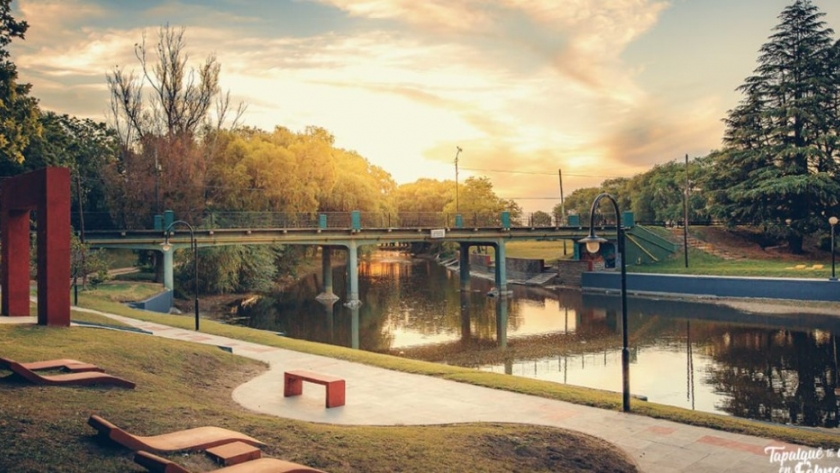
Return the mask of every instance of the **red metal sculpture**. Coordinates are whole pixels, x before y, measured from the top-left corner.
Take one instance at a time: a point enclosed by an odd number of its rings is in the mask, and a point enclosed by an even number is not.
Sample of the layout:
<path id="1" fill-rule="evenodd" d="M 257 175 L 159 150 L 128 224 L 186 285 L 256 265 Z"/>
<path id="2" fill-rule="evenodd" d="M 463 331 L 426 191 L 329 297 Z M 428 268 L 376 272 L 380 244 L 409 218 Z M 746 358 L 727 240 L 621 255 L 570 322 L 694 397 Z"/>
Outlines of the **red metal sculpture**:
<path id="1" fill-rule="evenodd" d="M 30 303 L 29 286 L 30 223 L 30 212 L 35 210 L 37 225 L 37 282 L 38 324 L 52 326 L 70 326 L 70 174 L 67 168 L 49 167 L 4 180 L 0 194 L 0 223 L 2 238 L 2 316 L 28 316 Z"/>

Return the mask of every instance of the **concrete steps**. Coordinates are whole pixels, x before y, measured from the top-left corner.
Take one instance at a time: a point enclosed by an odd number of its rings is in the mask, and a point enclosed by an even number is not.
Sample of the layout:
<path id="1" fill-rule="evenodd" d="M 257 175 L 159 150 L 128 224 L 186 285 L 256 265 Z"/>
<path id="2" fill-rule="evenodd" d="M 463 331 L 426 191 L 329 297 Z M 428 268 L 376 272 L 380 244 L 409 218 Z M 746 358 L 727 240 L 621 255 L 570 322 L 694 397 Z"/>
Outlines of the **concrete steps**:
<path id="1" fill-rule="evenodd" d="M 699 250 L 726 260 L 732 260 L 739 259 L 740 257 L 720 248 L 716 247 L 710 243 L 701 240 L 689 234 L 687 240 L 689 247 Z M 680 227 L 672 227 L 670 229 L 671 235 L 674 241 L 682 246 L 684 239 L 684 230 Z"/>

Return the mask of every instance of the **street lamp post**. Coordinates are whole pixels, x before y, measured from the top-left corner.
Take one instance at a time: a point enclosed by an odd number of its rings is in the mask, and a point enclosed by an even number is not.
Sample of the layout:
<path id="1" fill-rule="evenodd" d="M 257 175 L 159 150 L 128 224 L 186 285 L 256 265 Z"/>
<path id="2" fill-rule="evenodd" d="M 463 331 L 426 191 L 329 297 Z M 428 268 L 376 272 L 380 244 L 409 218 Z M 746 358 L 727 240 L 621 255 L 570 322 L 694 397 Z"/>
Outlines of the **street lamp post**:
<path id="1" fill-rule="evenodd" d="M 838 218 L 834 216 L 829 218 L 829 222 L 831 229 L 831 265 L 832 269 L 830 281 L 836 281 L 837 279 L 835 273 L 835 227 L 838 222 Z"/>
<path id="2" fill-rule="evenodd" d="M 195 329 L 197 332 L 199 329 L 199 311 L 198 288 L 198 270 L 197 247 L 197 242 L 195 236 L 194 228 L 188 222 L 181 220 L 177 220 L 169 224 L 164 232 L 164 242 L 161 244 L 163 251 L 169 251 L 172 247 L 169 240 L 173 232 L 172 231 L 173 227 L 178 224 L 182 224 L 188 228 L 190 233 L 190 247 L 193 252 L 194 274 L 194 307 Z"/>
<path id="3" fill-rule="evenodd" d="M 626 274 L 625 242 L 620 211 L 617 201 L 609 193 L 602 193 L 595 198 L 591 206 L 590 215 L 589 235 L 577 242 L 585 244 L 588 253 L 597 253 L 602 243 L 609 241 L 595 235 L 594 221 L 596 210 L 601 199 L 606 198 L 612 203 L 616 216 L 616 238 L 618 247 L 617 258 L 620 254 L 620 273 L 622 337 L 622 408 L 625 413 L 630 411 L 629 353 L 628 344 L 628 326 L 627 303 Z"/>

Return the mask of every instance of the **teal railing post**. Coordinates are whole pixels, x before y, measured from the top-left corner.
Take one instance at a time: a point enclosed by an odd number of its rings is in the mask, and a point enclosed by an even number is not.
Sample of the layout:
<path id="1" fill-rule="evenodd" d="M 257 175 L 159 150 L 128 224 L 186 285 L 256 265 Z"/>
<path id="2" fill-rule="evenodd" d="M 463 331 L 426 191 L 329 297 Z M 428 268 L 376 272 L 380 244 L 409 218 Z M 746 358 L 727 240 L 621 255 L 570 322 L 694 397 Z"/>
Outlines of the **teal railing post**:
<path id="1" fill-rule="evenodd" d="M 635 222 L 634 213 L 631 211 L 624 211 L 622 214 L 622 224 L 623 228 L 628 229 L 635 227 Z"/>
<path id="2" fill-rule="evenodd" d="M 163 223 L 163 216 L 158 214 L 159 215 L 154 215 L 154 230 L 158 231 L 162 231 L 164 230 Z"/>
<path id="3" fill-rule="evenodd" d="M 361 215 L 360 211 L 356 210 L 355 210 L 351 212 L 351 229 L 355 231 L 359 231 L 361 228 Z"/>
<path id="4" fill-rule="evenodd" d="M 462 215 L 458 214 L 455 217 L 455 228 L 463 228 L 463 220 Z"/>
<path id="5" fill-rule="evenodd" d="M 326 229 L 327 227 L 327 215 L 325 214 L 319 214 L 319 229 Z"/>
<path id="6" fill-rule="evenodd" d="M 510 229 L 511 225 L 510 212 L 506 211 L 505 211 L 501 213 L 501 219 L 502 227 L 505 229 Z"/>
<path id="7" fill-rule="evenodd" d="M 169 226 L 173 223 L 174 219 L 174 212 L 171 210 L 165 210 L 163 214 L 163 228 L 169 228 Z"/>

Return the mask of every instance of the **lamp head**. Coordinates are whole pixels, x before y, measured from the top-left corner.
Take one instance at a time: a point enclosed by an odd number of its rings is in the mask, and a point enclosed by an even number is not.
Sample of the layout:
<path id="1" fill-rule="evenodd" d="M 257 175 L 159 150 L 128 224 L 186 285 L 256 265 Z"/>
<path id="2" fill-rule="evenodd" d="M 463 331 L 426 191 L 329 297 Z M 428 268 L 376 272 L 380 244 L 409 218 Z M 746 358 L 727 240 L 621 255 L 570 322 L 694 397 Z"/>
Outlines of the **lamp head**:
<path id="1" fill-rule="evenodd" d="M 594 254 L 598 252 L 602 243 L 609 242 L 604 238 L 602 238 L 595 235 L 594 230 L 590 232 L 590 235 L 582 239 L 578 240 L 578 243 L 584 243 L 588 252 Z"/>
<path id="2" fill-rule="evenodd" d="M 835 216 L 833 216 L 829 218 L 829 224 L 832 226 L 836 225 L 838 222 L 838 218 Z"/>
<path id="3" fill-rule="evenodd" d="M 169 241 L 169 232 L 165 233 L 164 241 L 160 244 L 162 251 L 166 252 L 170 250 L 172 246 Z"/>

